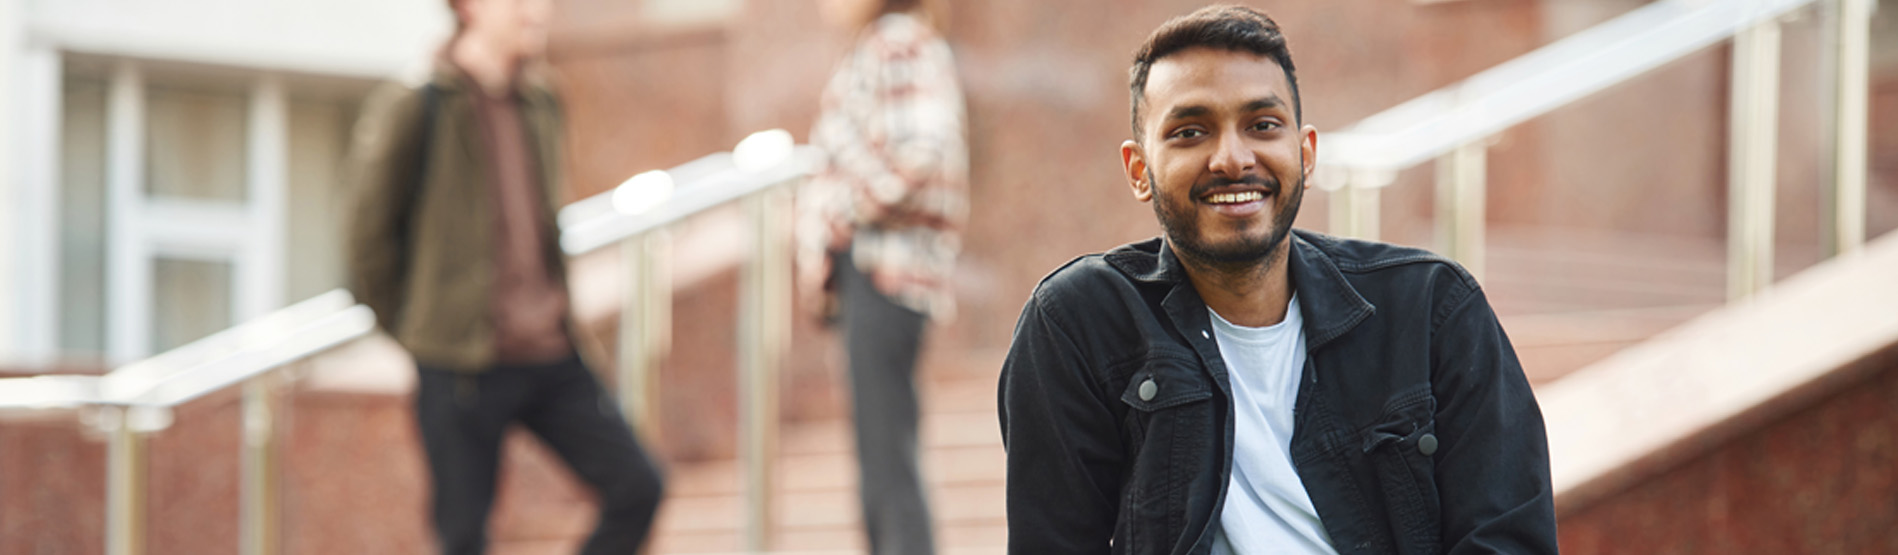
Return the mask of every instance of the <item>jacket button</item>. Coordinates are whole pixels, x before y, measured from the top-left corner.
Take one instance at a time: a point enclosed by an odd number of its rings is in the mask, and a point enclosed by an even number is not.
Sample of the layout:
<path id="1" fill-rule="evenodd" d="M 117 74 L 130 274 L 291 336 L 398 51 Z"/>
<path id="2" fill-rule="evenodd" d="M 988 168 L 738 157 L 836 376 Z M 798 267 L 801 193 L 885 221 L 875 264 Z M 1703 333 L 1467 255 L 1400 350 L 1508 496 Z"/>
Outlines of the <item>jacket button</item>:
<path id="1" fill-rule="evenodd" d="M 1155 381 L 1150 378 L 1140 384 L 1138 391 L 1139 398 L 1143 401 L 1151 401 L 1157 394 L 1158 387 Z"/>
<path id="2" fill-rule="evenodd" d="M 1417 444 L 1420 453 L 1425 456 L 1431 456 L 1437 451 L 1438 445 L 1438 441 L 1434 434 L 1426 433 L 1419 438 Z"/>

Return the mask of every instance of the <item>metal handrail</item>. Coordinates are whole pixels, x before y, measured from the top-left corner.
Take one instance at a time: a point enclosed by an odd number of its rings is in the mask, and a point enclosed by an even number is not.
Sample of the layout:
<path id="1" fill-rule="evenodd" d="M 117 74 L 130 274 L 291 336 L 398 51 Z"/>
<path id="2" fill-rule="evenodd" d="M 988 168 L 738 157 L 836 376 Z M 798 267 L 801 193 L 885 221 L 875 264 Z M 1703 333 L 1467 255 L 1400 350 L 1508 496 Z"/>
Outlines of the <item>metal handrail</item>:
<path id="1" fill-rule="evenodd" d="M 357 304 L 347 290 L 336 289 L 146 359 L 124 365 L 102 376 L 40 376 L 0 379 L 0 409 L 38 409 L 118 406 L 122 407 L 171 408 L 369 333 L 374 327 L 374 315 L 366 306 Z"/>
<path id="2" fill-rule="evenodd" d="M 1331 192 L 1331 229 L 1336 234 L 1375 239 L 1378 234 L 1378 190 L 1394 182 L 1397 172 L 1433 159 L 1438 162 L 1436 216 L 1440 249 L 1480 276 L 1484 265 L 1485 154 L 1490 138 L 1507 129 L 1726 40 L 1734 40 L 1730 157 L 1729 297 L 1743 298 L 1771 283 L 1773 156 L 1777 102 L 1780 20 L 1795 10 L 1820 2 L 1828 6 L 1832 72 L 1837 84 L 1833 105 L 1835 161 L 1825 243 L 1835 252 L 1853 249 L 1863 242 L 1866 82 L 1869 23 L 1872 4 L 1869 0 L 1659 0 L 1323 136 L 1316 184 Z"/>
<path id="3" fill-rule="evenodd" d="M 671 291 L 667 270 L 668 239 L 660 232 L 667 226 L 711 208 L 742 200 L 752 225 L 751 250 L 741 271 L 738 317 L 742 472 L 745 484 L 744 545 L 751 551 L 768 550 L 771 522 L 772 455 L 775 451 L 777 410 L 777 366 L 789 343 L 791 274 L 784 216 L 787 197 L 779 186 L 812 173 L 822 154 L 812 146 L 792 147 L 787 132 L 771 131 L 754 134 L 730 153 L 711 154 L 657 175 L 637 175 L 617 189 L 573 203 L 561 211 L 562 248 L 572 256 L 617 243 L 622 246 L 621 260 L 626 276 L 619 339 L 618 395 L 631 423 L 647 437 L 655 437 L 658 409 L 657 369 L 670 347 Z M 672 193 L 673 183 L 692 183 Z M 748 148 L 755 138 L 761 148 Z"/>
<path id="4" fill-rule="evenodd" d="M 336 289 L 243 323 L 165 353 L 118 368 L 101 378 L 101 391 L 107 404 L 172 407 L 236 384 L 258 374 L 314 354 L 370 333 L 375 325 L 374 313 L 366 306 L 358 304 L 347 290 Z"/>
<path id="5" fill-rule="evenodd" d="M 619 190 L 605 192 L 572 203 L 560 210 L 559 219 L 562 228 L 561 247 L 570 255 L 583 254 L 647 232 L 662 228 L 705 210 L 732 202 L 808 174 L 820 156 L 815 147 L 806 145 L 795 148 L 786 161 L 756 171 L 740 168 L 730 152 L 713 153 L 666 171 L 673 182 L 689 184 L 668 197 L 664 203 L 643 211 L 629 213 L 616 207 L 613 198 Z"/>
<path id="6" fill-rule="evenodd" d="M 108 434 L 107 552 L 114 555 L 143 553 L 146 454 L 143 435 L 169 427 L 171 408 L 237 384 L 245 384 L 245 465 L 242 552 L 276 552 L 274 420 L 279 407 L 266 380 L 277 369 L 372 333 L 376 324 L 372 310 L 338 288 L 167 351 L 117 368 L 102 376 L 51 375 L 0 379 L 0 411 L 97 408 L 97 425 Z M 773 376 L 788 330 L 788 300 L 775 281 L 788 281 L 788 255 L 772 252 L 768 244 L 781 237 L 782 186 L 810 174 L 819 155 L 812 147 L 792 147 L 785 133 L 775 132 L 781 144 L 762 161 L 736 159 L 732 153 L 715 153 L 664 172 L 667 191 L 648 196 L 650 204 L 629 209 L 614 200 L 637 182 L 564 206 L 558 216 L 563 251 L 574 256 L 619 242 L 649 262 L 652 233 L 691 216 L 737 200 L 755 200 L 751 212 L 760 224 L 752 257 L 769 263 L 747 263 L 745 305 L 748 341 L 760 344 L 745 348 L 741 369 L 747 376 L 748 419 L 747 475 L 754 477 L 748 501 L 754 507 L 768 507 L 769 446 L 774 439 Z M 622 311 L 622 338 L 635 340 L 624 346 L 620 374 L 623 403 L 644 407 L 654 401 L 650 388 L 628 388 L 625 383 L 645 383 L 657 358 L 650 348 L 655 331 L 651 305 L 669 306 L 669 290 L 662 293 L 650 283 L 652 264 L 629 258 L 629 275 L 638 293 Z M 755 510 L 748 535 L 762 544 L 768 510 Z M 628 412 L 638 426 L 649 426 L 652 419 L 637 419 Z"/>
<path id="7" fill-rule="evenodd" d="M 40 376 L 8 378 L 0 379 L 0 410 L 22 410 L 67 409 L 103 404 L 103 397 L 99 394 L 98 376 L 74 375 L 46 375 Z"/>
<path id="8" fill-rule="evenodd" d="M 1817 0 L 1664 0 L 1644 6 L 1476 74 L 1460 82 L 1426 94 L 1324 135 L 1318 159 L 1321 166 L 1396 171 L 1435 159 L 1471 142 L 1481 140 L 1720 42 L 1749 27 L 1772 20 Z M 1323 184 L 1335 189 L 1340 183 Z"/>

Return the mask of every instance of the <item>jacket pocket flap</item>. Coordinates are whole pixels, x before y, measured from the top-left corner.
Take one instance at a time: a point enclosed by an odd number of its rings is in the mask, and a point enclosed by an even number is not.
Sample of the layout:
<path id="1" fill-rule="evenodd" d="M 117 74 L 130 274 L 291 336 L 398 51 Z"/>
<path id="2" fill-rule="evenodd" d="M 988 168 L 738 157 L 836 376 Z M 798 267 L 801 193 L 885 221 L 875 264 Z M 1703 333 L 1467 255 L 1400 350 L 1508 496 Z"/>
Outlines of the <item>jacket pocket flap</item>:
<path id="1" fill-rule="evenodd" d="M 1414 442 L 1418 436 L 1429 432 L 1434 419 L 1435 399 L 1429 387 L 1424 385 L 1393 396 L 1387 403 L 1378 420 L 1361 431 L 1363 452 L 1368 453 L 1385 444 L 1394 442 L 1403 443 Z"/>
<path id="2" fill-rule="evenodd" d="M 1214 388 L 1210 378 L 1192 362 L 1164 356 L 1150 358 L 1136 371 L 1131 375 L 1121 397 L 1122 402 L 1138 410 L 1150 412 L 1208 399 L 1214 395 Z"/>

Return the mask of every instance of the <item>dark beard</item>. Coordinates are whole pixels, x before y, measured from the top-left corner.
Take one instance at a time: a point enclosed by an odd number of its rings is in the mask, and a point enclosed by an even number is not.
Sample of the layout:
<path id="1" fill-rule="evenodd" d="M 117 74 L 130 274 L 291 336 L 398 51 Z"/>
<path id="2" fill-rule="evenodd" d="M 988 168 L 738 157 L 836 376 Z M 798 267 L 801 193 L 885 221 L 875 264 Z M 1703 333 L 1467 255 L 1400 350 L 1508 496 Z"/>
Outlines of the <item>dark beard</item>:
<path id="1" fill-rule="evenodd" d="M 1210 189 L 1236 184 L 1248 184 L 1266 187 L 1274 197 L 1278 206 L 1271 219 L 1272 231 L 1260 240 L 1247 239 L 1243 232 L 1238 240 L 1224 244 L 1210 244 L 1202 238 L 1199 223 L 1200 214 L 1192 204 L 1182 207 L 1173 205 L 1167 196 L 1159 193 L 1160 187 L 1150 169 L 1146 173 L 1154 194 L 1154 211 L 1171 244 L 1182 258 L 1203 265 L 1228 270 L 1240 270 L 1269 262 L 1283 255 L 1285 242 L 1302 202 L 1303 176 L 1289 187 L 1285 187 L 1275 179 L 1249 176 L 1238 180 L 1216 178 L 1194 185 L 1188 202 L 1195 203 Z"/>

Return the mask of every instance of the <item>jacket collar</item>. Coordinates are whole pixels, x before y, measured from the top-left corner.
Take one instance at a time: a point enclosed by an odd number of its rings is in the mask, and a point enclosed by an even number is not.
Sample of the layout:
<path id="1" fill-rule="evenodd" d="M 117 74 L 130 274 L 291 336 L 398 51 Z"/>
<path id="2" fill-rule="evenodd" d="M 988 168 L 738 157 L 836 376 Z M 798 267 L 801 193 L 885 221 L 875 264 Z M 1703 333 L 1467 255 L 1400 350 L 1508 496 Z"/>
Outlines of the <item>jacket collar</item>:
<path id="1" fill-rule="evenodd" d="M 1183 267 L 1163 237 L 1156 237 L 1144 241 L 1122 245 L 1108 252 L 1104 256 L 1108 262 L 1134 280 L 1149 283 L 1173 283 L 1186 281 L 1186 275 Z"/>
<path id="2" fill-rule="evenodd" d="M 446 45 L 435 56 L 428 81 L 439 90 L 453 93 L 472 92 L 477 86 L 470 75 L 448 59 Z M 544 60 L 534 59 L 523 63 L 513 85 L 513 92 L 522 98 L 532 101 L 541 100 L 541 96 L 551 94 L 551 71 Z"/>
<path id="3" fill-rule="evenodd" d="M 1299 301 L 1306 331 L 1308 349 L 1312 350 L 1344 334 L 1375 312 L 1376 307 L 1362 296 L 1343 275 L 1329 252 L 1336 250 L 1338 240 L 1330 236 L 1293 228 L 1289 246 L 1289 272 Z M 1146 283 L 1171 285 L 1173 289 L 1163 303 L 1170 312 L 1181 312 L 1184 304 L 1204 305 L 1187 278 L 1184 267 L 1164 238 L 1157 237 L 1145 241 L 1124 245 L 1104 254 L 1107 261 L 1132 279 Z M 1199 327 L 1205 317 L 1203 309 L 1196 318 L 1185 314 L 1171 314 L 1178 324 Z"/>
<path id="4" fill-rule="evenodd" d="M 1321 345 L 1344 334 L 1375 312 L 1377 308 L 1362 296 L 1344 276 L 1328 251 L 1335 252 L 1338 240 L 1326 235 L 1294 229 L 1290 244 L 1291 255 L 1289 269 L 1295 291 L 1298 296 L 1306 330 L 1308 350 L 1315 350 Z"/>
<path id="5" fill-rule="evenodd" d="M 513 91 L 521 103 L 522 113 L 537 161 L 558 160 L 560 155 L 558 144 L 561 129 L 558 102 L 553 90 L 551 70 L 543 58 L 527 61 L 521 68 L 513 85 Z M 474 80 L 447 58 L 445 45 L 435 56 L 428 83 L 446 98 L 478 93 Z M 554 210 L 563 203 L 564 186 L 559 163 L 537 163 L 549 209 Z M 473 124 L 471 119 L 465 120 L 442 129 L 461 130 L 453 134 L 465 160 L 483 160 L 484 149 L 479 142 L 479 134 L 470 129 L 452 126 Z M 471 118 L 473 113 L 464 100 L 454 112 L 465 118 Z M 449 110 L 445 101 L 440 110 Z"/>

